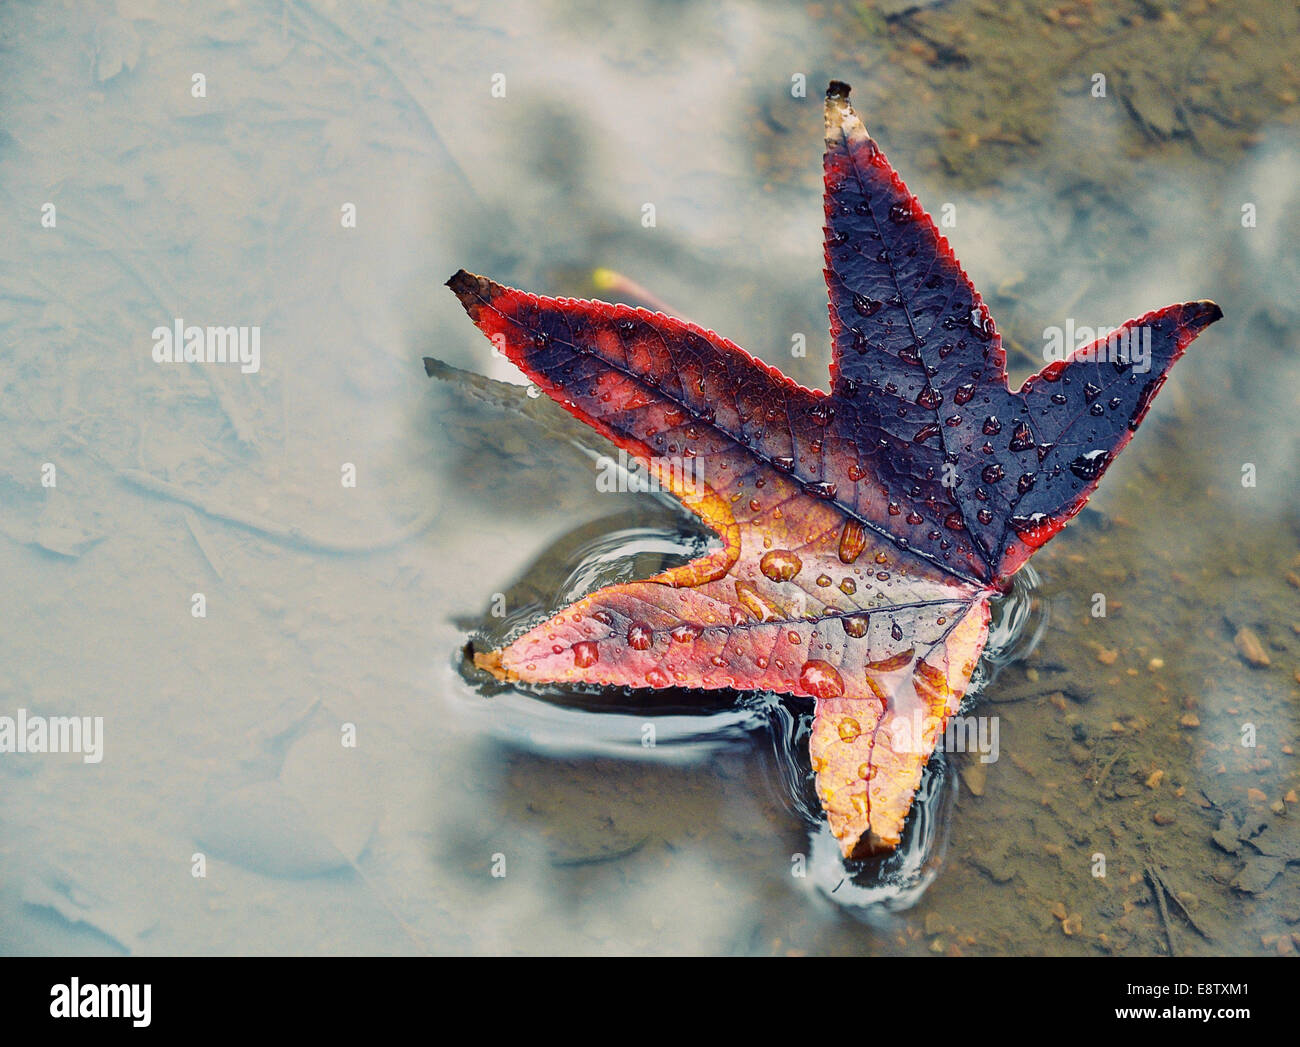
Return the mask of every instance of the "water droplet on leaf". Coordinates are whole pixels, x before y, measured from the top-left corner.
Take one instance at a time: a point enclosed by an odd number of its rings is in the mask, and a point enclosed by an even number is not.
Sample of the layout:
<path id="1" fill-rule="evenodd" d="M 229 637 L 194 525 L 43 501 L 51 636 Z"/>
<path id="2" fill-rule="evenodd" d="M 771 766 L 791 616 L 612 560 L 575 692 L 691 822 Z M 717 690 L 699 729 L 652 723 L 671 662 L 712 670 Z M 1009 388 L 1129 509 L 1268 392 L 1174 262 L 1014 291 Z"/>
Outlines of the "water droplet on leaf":
<path id="1" fill-rule="evenodd" d="M 783 548 L 766 552 L 760 560 L 760 569 L 765 576 L 774 581 L 782 582 L 789 581 L 798 575 L 803 563 L 797 554 Z"/>
<path id="2" fill-rule="evenodd" d="M 855 562 L 865 546 L 865 530 L 861 522 L 851 519 L 846 521 L 841 532 L 838 553 L 841 562 L 848 564 Z"/>
<path id="3" fill-rule="evenodd" d="M 645 622 L 633 622 L 628 629 L 627 638 L 628 645 L 634 650 L 641 651 L 649 649 L 653 642 L 653 632 Z"/>

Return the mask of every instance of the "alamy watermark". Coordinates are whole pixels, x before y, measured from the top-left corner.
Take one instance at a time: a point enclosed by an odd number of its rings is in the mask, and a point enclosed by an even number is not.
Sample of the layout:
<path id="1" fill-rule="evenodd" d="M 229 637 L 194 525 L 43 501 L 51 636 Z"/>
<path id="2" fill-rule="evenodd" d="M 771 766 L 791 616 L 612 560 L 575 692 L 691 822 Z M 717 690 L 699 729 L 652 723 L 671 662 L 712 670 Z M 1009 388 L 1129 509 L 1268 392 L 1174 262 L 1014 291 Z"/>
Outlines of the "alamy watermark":
<path id="1" fill-rule="evenodd" d="M 256 373 L 260 368 L 260 326 L 186 326 L 182 318 L 176 317 L 171 327 L 158 325 L 151 333 L 154 343 L 151 354 L 155 363 L 238 363 L 243 374 Z"/>
<path id="2" fill-rule="evenodd" d="M 995 716 L 969 716 L 955 715 L 949 718 L 945 727 L 941 718 L 922 715 L 920 709 L 915 709 L 910 717 L 900 716 L 890 721 L 891 747 L 896 751 L 928 756 L 932 748 L 926 744 L 926 738 L 936 738 L 938 743 L 934 747 L 945 752 L 978 753 L 981 763 L 996 763 L 999 753 L 999 718 Z"/>
<path id="3" fill-rule="evenodd" d="M 57 983 L 51 987 L 49 1012 L 52 1018 L 92 1018 L 129 1019 L 134 1027 L 145 1028 L 151 1024 L 151 984 L 127 983 L 110 984 L 98 983 L 81 983 L 79 978 L 73 976 L 68 983 Z"/>
<path id="4" fill-rule="evenodd" d="M 46 716 L 28 715 L 27 709 L 19 708 L 16 717 L 0 716 L 0 755 L 11 753 L 81 753 L 86 764 L 97 764 L 103 759 L 103 717 Z"/>
<path id="5" fill-rule="evenodd" d="M 617 458 L 603 455 L 597 458 L 596 490 L 603 493 L 622 492 L 657 492 L 666 490 L 682 494 L 702 494 L 705 488 L 703 458 L 657 457 L 649 459 L 649 466 L 620 450 Z"/>
<path id="6" fill-rule="evenodd" d="M 1151 328 L 1144 326 L 1129 326 L 1120 328 L 1077 326 L 1072 318 L 1066 318 L 1065 327 L 1049 326 L 1043 330 L 1044 347 L 1043 356 L 1046 363 L 1065 361 L 1073 351 L 1079 354 L 1074 358 L 1082 361 L 1119 363 L 1132 367 L 1136 373 L 1147 373 L 1151 366 Z"/>

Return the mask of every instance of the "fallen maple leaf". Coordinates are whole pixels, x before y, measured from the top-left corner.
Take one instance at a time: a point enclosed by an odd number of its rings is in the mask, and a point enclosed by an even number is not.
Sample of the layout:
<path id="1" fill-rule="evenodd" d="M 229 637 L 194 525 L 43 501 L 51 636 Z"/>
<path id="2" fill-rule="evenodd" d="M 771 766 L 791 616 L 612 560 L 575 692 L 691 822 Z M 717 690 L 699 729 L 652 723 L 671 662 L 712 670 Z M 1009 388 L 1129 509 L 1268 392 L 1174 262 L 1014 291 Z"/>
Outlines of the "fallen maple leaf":
<path id="1" fill-rule="evenodd" d="M 598 302 L 537 297 L 461 271 L 447 281 L 476 325 L 550 397 L 632 455 L 721 538 L 721 549 L 649 579 L 599 589 L 496 651 L 476 653 L 475 664 L 508 682 L 772 690 L 817 700 L 810 747 L 820 800 L 846 859 L 895 848 L 924 768 L 950 715 L 956 712 L 988 636 L 989 603 L 1030 555 L 1077 513 L 1142 419 L 1172 364 L 1198 332 L 1223 314 L 1212 301 L 1184 303 L 1148 314 L 1028 379 L 1017 392 L 1008 391 L 1001 339 L 984 305 L 931 220 L 900 180 L 851 108 L 846 85 L 832 81 L 826 97 L 825 246 L 833 351 L 830 393 L 805 388 L 710 331 L 660 313 Z M 1129 337 L 1149 336 L 1149 369 L 1130 363 L 1126 351 Z"/>

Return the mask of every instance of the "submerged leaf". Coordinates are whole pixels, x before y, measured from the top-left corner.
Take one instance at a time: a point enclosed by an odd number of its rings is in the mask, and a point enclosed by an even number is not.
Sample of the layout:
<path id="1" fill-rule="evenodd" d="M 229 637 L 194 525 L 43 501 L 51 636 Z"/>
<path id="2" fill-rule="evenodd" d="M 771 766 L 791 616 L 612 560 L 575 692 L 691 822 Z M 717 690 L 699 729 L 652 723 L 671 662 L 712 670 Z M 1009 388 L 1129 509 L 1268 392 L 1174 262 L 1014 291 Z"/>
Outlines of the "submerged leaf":
<path id="1" fill-rule="evenodd" d="M 847 85 L 832 83 L 827 95 L 825 175 L 826 255 L 833 351 L 830 393 L 804 388 L 709 330 L 645 309 L 531 295 L 461 270 L 448 282 L 475 324 L 547 395 L 633 456 L 721 539 L 721 549 L 645 580 L 600 588 L 476 663 L 500 679 L 518 682 L 770 690 L 817 700 L 810 746 L 820 800 L 845 857 L 858 858 L 896 847 L 923 770 L 949 717 L 956 711 L 987 638 L 990 602 L 1027 558 L 1077 513 L 1144 416 L 1166 373 L 1197 333 L 1222 314 L 1212 302 L 1192 302 L 1153 312 L 1008 390 L 1001 338 L 986 308 L 933 223 L 898 177 L 849 105 Z M 1141 336 L 1148 367 L 1131 362 L 1128 338 Z"/>

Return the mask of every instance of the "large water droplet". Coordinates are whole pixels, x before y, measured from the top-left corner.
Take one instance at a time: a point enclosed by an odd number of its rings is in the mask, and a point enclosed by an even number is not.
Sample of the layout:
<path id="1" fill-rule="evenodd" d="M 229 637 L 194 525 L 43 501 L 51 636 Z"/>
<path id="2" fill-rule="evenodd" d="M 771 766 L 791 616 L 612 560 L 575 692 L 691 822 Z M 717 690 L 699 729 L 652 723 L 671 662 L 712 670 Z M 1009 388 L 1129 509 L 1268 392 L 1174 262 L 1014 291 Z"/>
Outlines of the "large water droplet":
<path id="1" fill-rule="evenodd" d="M 1022 537 L 1026 537 L 1030 540 L 1030 544 L 1034 544 L 1034 539 L 1040 536 L 1043 530 L 1051 523 L 1051 519 L 1048 515 L 1041 512 L 1037 512 L 1027 515 L 1015 515 L 1010 518 L 1010 524 Z"/>
<path id="2" fill-rule="evenodd" d="M 575 665 L 579 668 L 586 668 L 595 664 L 599 659 L 598 644 L 594 641 L 580 641 L 572 645 L 572 649 Z"/>
<path id="3" fill-rule="evenodd" d="M 864 525 L 856 520 L 850 519 L 845 522 L 841 532 L 838 553 L 841 562 L 848 564 L 855 562 L 865 546 L 866 539 Z"/>
<path id="4" fill-rule="evenodd" d="M 991 340 L 995 331 L 993 320 L 984 308 L 975 308 L 970 311 L 969 318 L 969 326 L 979 339 L 986 341 Z"/>
<path id="5" fill-rule="evenodd" d="M 928 385 L 916 396 L 916 403 L 921 406 L 927 409 L 933 409 L 937 407 L 941 404 L 943 398 L 941 393 Z"/>
<path id="6" fill-rule="evenodd" d="M 795 553 L 784 549 L 776 549 L 765 553 L 760 561 L 760 569 L 765 576 L 774 581 L 782 582 L 791 580 L 798 574 L 802 566 L 802 561 Z"/>
<path id="7" fill-rule="evenodd" d="M 627 634 L 627 642 L 632 649 L 639 651 L 648 650 L 653 644 L 653 632 L 646 623 L 637 621 L 630 625 Z"/>
<path id="8" fill-rule="evenodd" d="M 852 299 L 855 310 L 865 317 L 869 317 L 875 314 L 881 308 L 883 303 L 881 301 L 872 299 L 865 295 L 854 293 Z"/>
<path id="9" fill-rule="evenodd" d="M 1027 422 L 1022 421 L 1017 423 L 1011 440 L 1008 446 L 1011 451 L 1016 452 L 1024 451 L 1034 447 L 1035 443 L 1032 431 Z"/>
<path id="10" fill-rule="evenodd" d="M 870 617 L 864 613 L 862 614 L 846 615 L 840 619 L 844 631 L 849 637 L 860 638 L 866 635 Z"/>
<path id="11" fill-rule="evenodd" d="M 1095 480 L 1105 468 L 1110 458 L 1110 453 L 1103 449 L 1098 449 L 1086 453 L 1074 459 L 1070 464 L 1069 469 L 1079 478 L 1086 481 Z"/>

